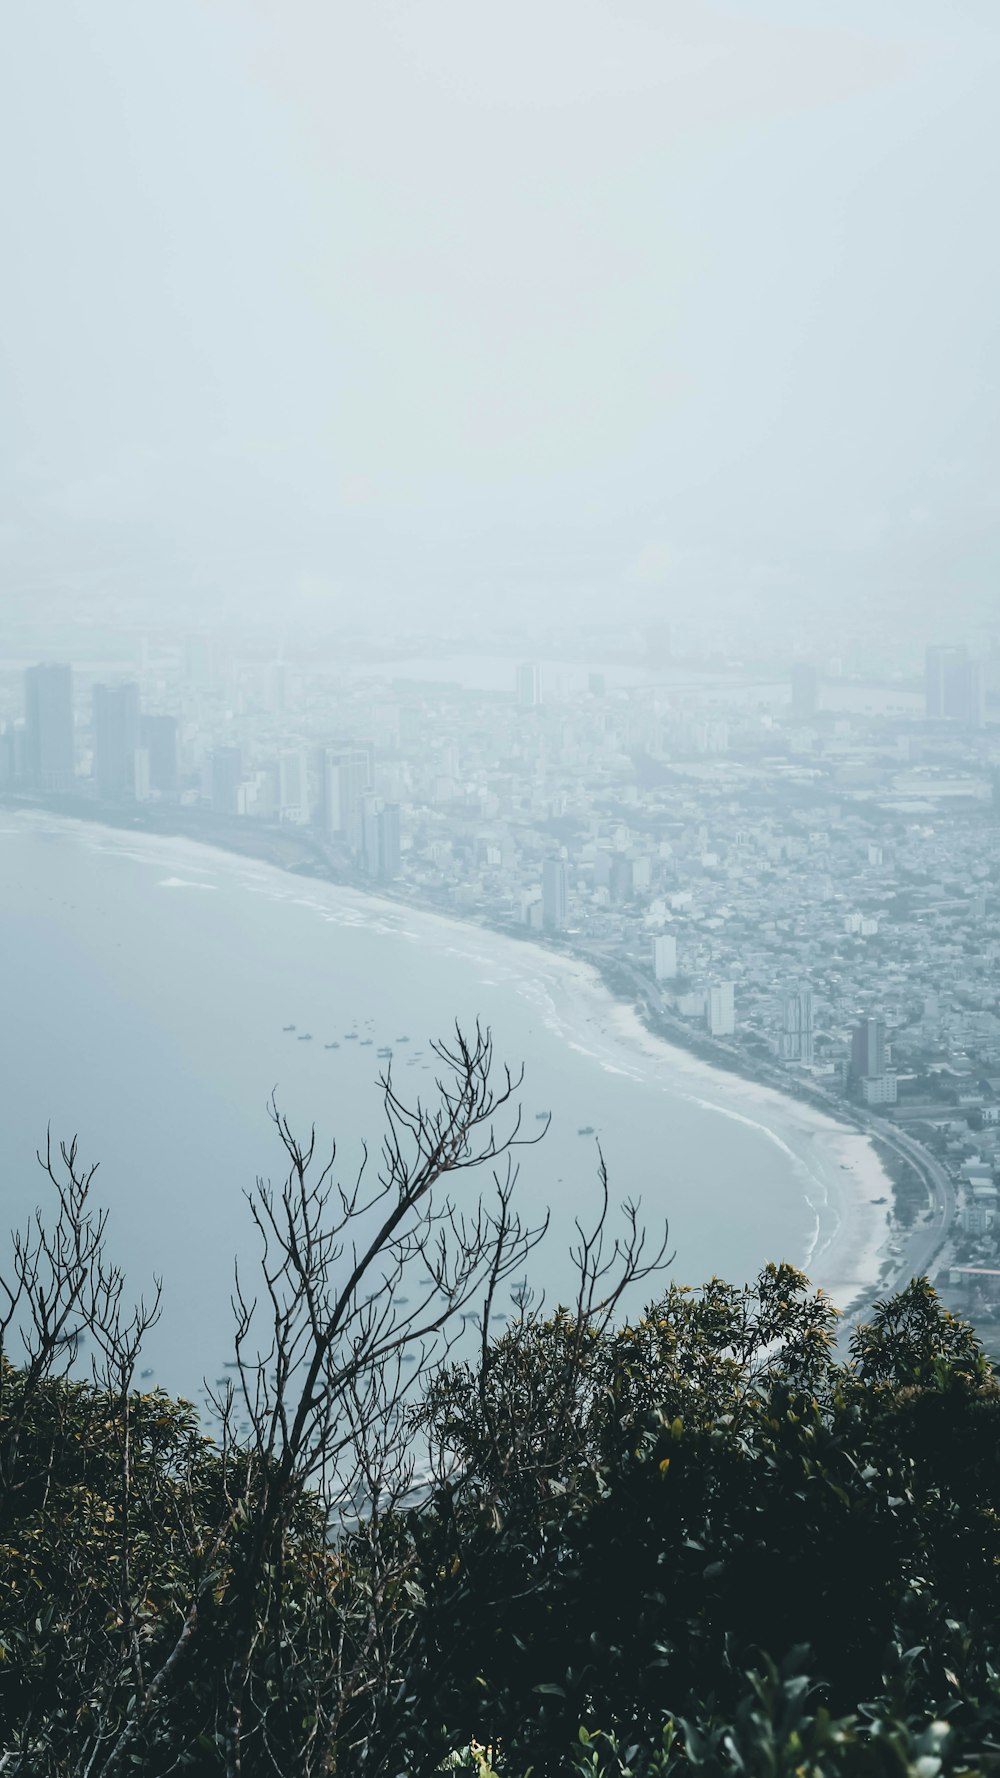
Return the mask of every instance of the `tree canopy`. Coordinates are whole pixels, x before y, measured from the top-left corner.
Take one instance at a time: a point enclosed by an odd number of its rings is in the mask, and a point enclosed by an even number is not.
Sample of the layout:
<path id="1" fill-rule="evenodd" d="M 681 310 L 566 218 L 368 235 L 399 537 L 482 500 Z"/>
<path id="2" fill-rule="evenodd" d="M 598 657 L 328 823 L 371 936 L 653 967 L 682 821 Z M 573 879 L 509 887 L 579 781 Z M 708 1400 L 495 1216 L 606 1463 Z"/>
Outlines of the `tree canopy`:
<path id="1" fill-rule="evenodd" d="M 647 1248 L 636 1206 L 615 1217 L 602 1174 L 592 1224 L 580 1224 L 574 1300 L 552 1307 L 522 1291 L 518 1314 L 497 1337 L 489 1313 L 500 1280 L 521 1272 L 540 1231 L 523 1228 L 513 1209 L 516 1080 L 493 1070 L 488 1038 L 442 1049 L 442 1098 L 428 1110 L 387 1098 L 390 1136 L 377 1182 L 334 1188 L 332 1168 L 274 1114 L 288 1173 L 250 1193 L 261 1236 L 268 1340 L 253 1343 L 250 1287 L 237 1291 L 236 1368 L 209 1427 L 191 1404 L 136 1387 L 136 1359 L 157 1303 L 129 1311 L 74 1147 L 44 1158 L 56 1209 L 15 1238 L 0 1303 L 0 1772 L 54 1778 L 124 1772 L 257 1775 L 479 1773 L 776 1775 L 970 1775 L 1000 1769 L 1000 1388 L 972 1328 L 949 1314 L 923 1278 L 876 1306 L 841 1354 L 832 1304 L 789 1264 L 771 1264 L 748 1286 L 666 1284 L 661 1240 Z M 495 1176 L 493 1201 L 451 1195 L 479 1159 Z M 87 1378 L 78 1362 L 85 1330 L 94 1362 Z M 237 1435 L 236 1392 L 252 1431 Z"/>

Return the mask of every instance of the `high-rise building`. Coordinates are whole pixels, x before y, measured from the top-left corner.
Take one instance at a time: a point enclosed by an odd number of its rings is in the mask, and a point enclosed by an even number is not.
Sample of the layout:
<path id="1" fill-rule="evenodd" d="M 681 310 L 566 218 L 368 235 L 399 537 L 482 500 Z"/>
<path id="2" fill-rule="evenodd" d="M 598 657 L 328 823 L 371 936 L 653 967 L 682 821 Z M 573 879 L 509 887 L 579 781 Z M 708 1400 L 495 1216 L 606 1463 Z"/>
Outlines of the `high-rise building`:
<path id="1" fill-rule="evenodd" d="M 240 812 L 240 792 L 243 781 L 243 765 L 241 749 L 237 746 L 223 746 L 213 750 L 210 762 L 210 780 L 212 809 L 217 814 L 234 815 Z"/>
<path id="2" fill-rule="evenodd" d="M 925 704 L 927 717 L 933 719 L 948 719 L 969 727 L 982 727 L 985 717 L 985 668 L 982 660 L 970 659 L 966 646 L 928 646 L 925 659 Z"/>
<path id="3" fill-rule="evenodd" d="M 814 1012 L 812 991 L 806 987 L 784 995 L 783 1007 L 783 1027 L 781 1041 L 781 1054 L 784 1059 L 811 1064 L 814 1059 Z"/>
<path id="4" fill-rule="evenodd" d="M 309 817 L 308 773 L 306 753 L 300 749 L 288 749 L 279 754 L 277 764 L 277 799 L 278 813 L 281 820 L 302 824 L 307 824 Z"/>
<path id="5" fill-rule="evenodd" d="M 115 685 L 96 684 L 93 693 L 93 732 L 94 748 L 93 773 L 98 797 L 107 801 L 130 800 L 136 795 L 136 751 L 140 743 L 139 688 L 135 682 Z"/>
<path id="6" fill-rule="evenodd" d="M 379 818 L 382 802 L 374 790 L 368 789 L 361 793 L 357 813 L 358 843 L 351 846 L 363 868 L 372 876 L 378 875 L 379 861 Z"/>
<path id="7" fill-rule="evenodd" d="M 372 756 L 368 747 L 339 750 L 326 748 L 322 752 L 320 764 L 322 826 L 327 835 L 344 839 L 356 855 L 364 851 L 361 813 L 361 799 L 372 786 Z"/>
<path id="8" fill-rule="evenodd" d="M 792 667 L 790 676 L 791 688 L 791 710 L 793 718 L 797 721 L 808 721 L 816 714 L 819 698 L 819 679 L 817 670 L 814 664 L 803 661 L 795 663 Z"/>
<path id="9" fill-rule="evenodd" d="M 628 900 L 632 893 L 632 864 L 630 858 L 618 852 L 611 860 L 608 886 L 610 899 L 614 905 L 618 905 Z"/>
<path id="10" fill-rule="evenodd" d="M 868 1017 L 853 1030 L 851 1052 L 851 1074 L 858 1080 L 875 1079 L 884 1075 L 886 1071 L 886 1027 L 884 1021 L 877 1017 Z"/>
<path id="11" fill-rule="evenodd" d="M 395 803 L 386 803 L 379 814 L 378 841 L 378 875 L 382 881 L 392 881 L 399 877 L 401 869 L 400 805 Z"/>
<path id="12" fill-rule="evenodd" d="M 547 930 L 563 931 L 568 926 L 568 891 L 567 868 L 564 859 L 552 857 L 544 860 L 542 878 L 542 923 Z"/>
<path id="13" fill-rule="evenodd" d="M 657 981 L 672 979 L 677 976 L 677 941 L 673 935 L 659 935 L 653 939 L 653 956 L 654 976 Z"/>
<path id="14" fill-rule="evenodd" d="M 165 714 L 142 715 L 140 723 L 141 745 L 147 750 L 149 757 L 149 782 L 151 791 L 163 797 L 175 796 L 178 789 L 178 726 L 176 717 Z"/>
<path id="15" fill-rule="evenodd" d="M 131 796 L 138 802 L 148 801 L 152 795 L 150 754 L 147 746 L 141 745 L 133 750 L 133 770 Z"/>
<path id="16" fill-rule="evenodd" d="M 710 987 L 707 1005 L 707 1021 L 709 1033 L 714 1036 L 731 1036 L 735 1034 L 735 1004 L 734 983 L 730 981 L 714 984 Z"/>
<path id="17" fill-rule="evenodd" d="M 516 682 L 517 703 L 522 708 L 536 707 L 541 703 L 540 670 L 537 663 L 527 662 L 517 666 Z"/>
<path id="18" fill-rule="evenodd" d="M 25 724 L 23 769 L 27 783 L 33 788 L 44 791 L 61 792 L 72 790 L 74 783 L 74 742 L 72 674 L 69 665 L 48 663 L 28 668 L 25 675 Z"/>
<path id="19" fill-rule="evenodd" d="M 386 882 L 395 880 L 400 874 L 401 860 L 400 806 L 395 803 L 386 803 L 374 790 L 364 790 L 360 795 L 357 819 L 361 841 L 356 850 L 362 867 L 370 876 Z"/>

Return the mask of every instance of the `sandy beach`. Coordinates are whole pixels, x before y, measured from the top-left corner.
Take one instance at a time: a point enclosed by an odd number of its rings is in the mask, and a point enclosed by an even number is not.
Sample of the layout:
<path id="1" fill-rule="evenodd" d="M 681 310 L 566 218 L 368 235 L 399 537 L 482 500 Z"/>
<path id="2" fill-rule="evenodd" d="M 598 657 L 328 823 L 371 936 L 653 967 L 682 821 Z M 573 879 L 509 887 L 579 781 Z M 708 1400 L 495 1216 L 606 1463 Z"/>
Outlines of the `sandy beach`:
<path id="1" fill-rule="evenodd" d="M 876 1288 L 892 1234 L 893 1187 L 868 1137 L 802 1101 L 767 1086 L 716 1069 L 696 1055 L 650 1032 L 632 1005 L 614 999 L 595 969 L 585 962 L 544 951 L 544 974 L 558 982 L 561 1019 L 578 1044 L 591 1050 L 604 1066 L 625 1068 L 724 1117 L 739 1120 L 766 1133 L 779 1149 L 793 1153 L 803 1168 L 806 1196 L 815 1217 L 815 1232 L 806 1252 L 794 1258 L 844 1311 Z"/>

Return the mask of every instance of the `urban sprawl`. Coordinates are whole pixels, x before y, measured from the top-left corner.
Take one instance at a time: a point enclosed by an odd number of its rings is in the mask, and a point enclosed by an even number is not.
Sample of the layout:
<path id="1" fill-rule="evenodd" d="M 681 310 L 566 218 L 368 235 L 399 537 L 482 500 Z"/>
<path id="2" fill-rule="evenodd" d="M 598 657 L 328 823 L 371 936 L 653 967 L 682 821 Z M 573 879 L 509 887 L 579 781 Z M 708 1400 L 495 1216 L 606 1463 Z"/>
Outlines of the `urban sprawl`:
<path id="1" fill-rule="evenodd" d="M 651 1026 L 718 1063 L 809 1098 L 876 1133 L 915 1265 L 929 1265 L 953 1301 L 985 1322 L 1000 1314 L 1000 650 L 980 658 L 963 646 L 928 646 L 923 681 L 883 675 L 880 683 L 845 677 L 835 663 L 801 659 L 768 676 L 728 666 L 697 670 L 673 658 L 665 628 L 639 639 L 634 662 L 602 668 L 496 658 L 493 691 L 451 680 L 446 656 L 435 680 L 407 676 L 398 665 L 242 659 L 205 633 L 154 650 L 143 644 L 131 676 L 61 663 L 33 664 L 0 677 L 0 791 L 8 800 L 204 838 L 295 869 L 351 882 L 568 949 L 596 965 L 613 988 L 638 1004 Z"/>

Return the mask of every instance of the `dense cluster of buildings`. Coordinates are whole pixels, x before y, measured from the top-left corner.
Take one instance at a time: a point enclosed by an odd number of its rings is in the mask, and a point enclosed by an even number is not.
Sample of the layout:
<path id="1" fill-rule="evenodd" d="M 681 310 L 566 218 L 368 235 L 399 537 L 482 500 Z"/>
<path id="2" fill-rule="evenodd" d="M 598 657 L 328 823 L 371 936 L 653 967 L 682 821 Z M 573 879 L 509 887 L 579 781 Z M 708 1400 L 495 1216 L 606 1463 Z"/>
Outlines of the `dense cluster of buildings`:
<path id="1" fill-rule="evenodd" d="M 40 663 L 6 688 L 0 743 L 0 787 L 33 795 L 91 797 L 98 807 L 172 805 L 267 833 L 297 829 L 317 867 L 365 878 L 464 916 L 527 929 L 648 978 L 669 1016 L 751 1068 L 755 1061 L 909 1126 L 945 1156 L 962 1186 L 963 1235 L 988 1257 L 995 1203 L 963 1167 L 995 1169 L 1000 1153 L 1000 652 L 978 658 L 960 645 L 927 648 L 924 680 L 858 684 L 804 659 L 770 680 L 733 669 L 695 674 L 669 664 L 669 643 L 644 671 L 577 669 L 560 677 L 534 661 L 510 661 L 507 691 L 477 689 L 442 672 L 436 683 L 371 670 L 224 657 L 201 635 L 123 678 Z"/>

